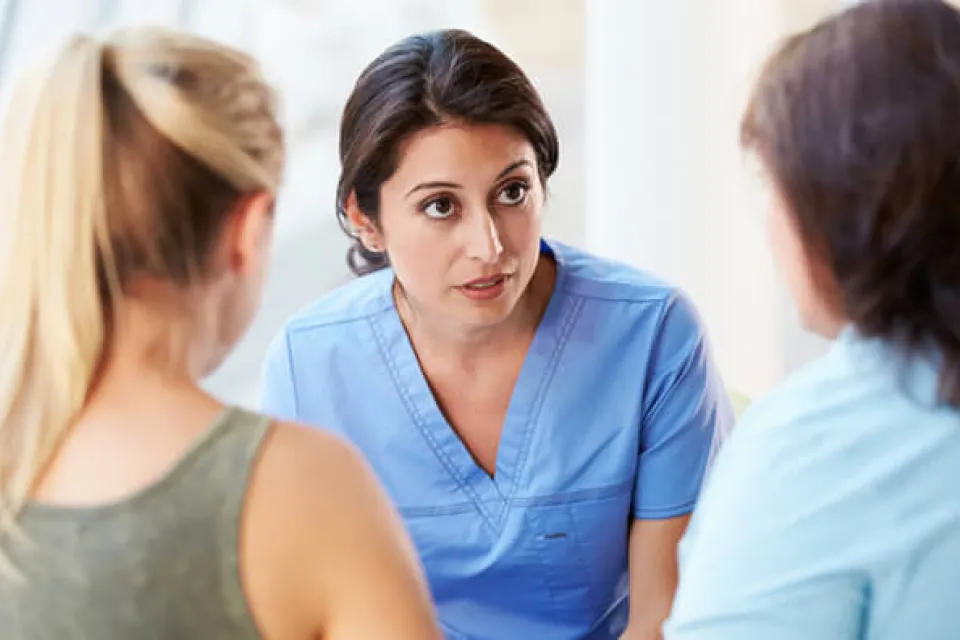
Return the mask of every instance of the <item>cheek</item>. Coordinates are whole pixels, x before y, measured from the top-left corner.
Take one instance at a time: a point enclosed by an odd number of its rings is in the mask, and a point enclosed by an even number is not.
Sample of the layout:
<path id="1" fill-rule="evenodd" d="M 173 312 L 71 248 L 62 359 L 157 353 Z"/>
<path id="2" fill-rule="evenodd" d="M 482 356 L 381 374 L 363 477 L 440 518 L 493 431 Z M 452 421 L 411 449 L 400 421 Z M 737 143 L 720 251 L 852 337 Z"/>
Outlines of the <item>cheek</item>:
<path id="1" fill-rule="evenodd" d="M 387 221 L 384 225 L 384 237 L 391 264 L 398 278 L 408 292 L 412 294 L 423 293 L 436 288 L 444 279 L 450 269 L 455 251 L 452 234 L 441 224 L 437 224 L 432 221 L 410 220 L 400 221 Z"/>
<path id="2" fill-rule="evenodd" d="M 767 213 L 766 220 L 766 224 L 768 239 L 772 253 L 780 269 L 785 271 L 789 270 L 789 266 L 793 263 L 793 255 L 795 248 L 790 240 L 790 236 L 781 212 L 771 208 Z"/>
<path id="3" fill-rule="evenodd" d="M 783 212 L 775 209 L 768 214 L 768 232 L 773 256 L 797 308 L 799 313 L 805 322 L 809 322 L 812 316 L 818 315 L 821 306 L 812 275 L 811 265 L 792 223 Z"/>
<path id="4" fill-rule="evenodd" d="M 501 243 L 511 254 L 518 255 L 539 254 L 539 243 L 542 231 L 542 221 L 539 207 L 533 207 L 525 210 L 509 211 L 503 214 L 499 228 Z"/>

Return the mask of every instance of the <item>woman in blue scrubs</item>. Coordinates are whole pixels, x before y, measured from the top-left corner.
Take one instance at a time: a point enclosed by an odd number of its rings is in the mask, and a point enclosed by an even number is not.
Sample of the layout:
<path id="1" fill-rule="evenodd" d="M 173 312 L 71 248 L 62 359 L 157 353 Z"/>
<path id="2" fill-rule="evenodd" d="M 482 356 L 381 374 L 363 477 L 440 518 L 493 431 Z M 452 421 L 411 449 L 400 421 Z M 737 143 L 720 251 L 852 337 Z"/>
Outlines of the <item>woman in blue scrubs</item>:
<path id="1" fill-rule="evenodd" d="M 683 545 L 680 587 L 665 637 L 671 640 L 950 640 L 960 638 L 960 318 L 960 11 L 935 0 L 872 0 L 788 41 L 773 57 L 758 84 L 743 123 L 743 141 L 759 158 L 774 188 L 769 220 L 772 242 L 806 326 L 834 340 L 832 349 L 747 412 L 718 459 Z"/>
<path id="2" fill-rule="evenodd" d="M 657 638 L 676 586 L 675 552 L 715 449 L 733 418 L 694 309 L 679 291 L 647 274 L 540 237 L 547 182 L 559 162 L 558 136 L 538 94 L 522 71 L 496 48 L 462 31 L 444 31 L 408 38 L 384 52 L 362 73 L 344 110 L 340 143 L 342 169 L 337 204 L 342 224 L 355 241 L 348 258 L 359 278 L 291 318 L 270 349 L 265 373 L 263 411 L 310 423 L 348 437 L 366 455 L 399 509 L 420 553 L 447 637 L 455 639 Z"/>

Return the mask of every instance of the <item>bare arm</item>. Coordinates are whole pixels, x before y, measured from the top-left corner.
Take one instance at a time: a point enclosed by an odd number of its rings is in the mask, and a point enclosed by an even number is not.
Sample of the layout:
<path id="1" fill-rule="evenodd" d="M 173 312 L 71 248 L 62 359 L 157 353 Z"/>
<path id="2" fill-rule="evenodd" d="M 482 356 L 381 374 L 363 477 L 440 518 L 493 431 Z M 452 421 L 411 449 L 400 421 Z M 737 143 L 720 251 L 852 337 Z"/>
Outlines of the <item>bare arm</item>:
<path id="1" fill-rule="evenodd" d="M 264 616 L 258 616 L 268 637 L 321 637 L 325 640 L 381 639 L 386 640 L 437 640 L 441 639 L 429 593 L 416 552 L 397 514 L 360 454 L 341 441 L 319 431 L 281 424 L 257 474 L 259 496 L 250 496 L 263 506 L 252 510 L 248 528 L 259 535 L 260 544 L 253 557 L 273 577 L 258 590 L 251 588 L 251 595 L 262 594 Z M 267 617 L 277 618 L 275 625 Z"/>
<path id="2" fill-rule="evenodd" d="M 689 515 L 660 520 L 635 520 L 632 526 L 629 543 L 630 605 L 629 624 L 621 640 L 662 640 L 661 626 L 669 614 L 678 582 L 677 547 L 689 520 Z"/>
<path id="3" fill-rule="evenodd" d="M 326 530 L 324 570 L 318 572 L 317 589 L 328 598 L 331 605 L 323 630 L 325 640 L 350 640 L 360 638 L 388 638 L 417 640 L 441 637 L 434 622 L 434 612 L 416 553 L 401 522 L 365 464 L 356 456 L 343 454 L 342 489 L 331 506 L 336 526 L 327 520 L 324 526 Z"/>

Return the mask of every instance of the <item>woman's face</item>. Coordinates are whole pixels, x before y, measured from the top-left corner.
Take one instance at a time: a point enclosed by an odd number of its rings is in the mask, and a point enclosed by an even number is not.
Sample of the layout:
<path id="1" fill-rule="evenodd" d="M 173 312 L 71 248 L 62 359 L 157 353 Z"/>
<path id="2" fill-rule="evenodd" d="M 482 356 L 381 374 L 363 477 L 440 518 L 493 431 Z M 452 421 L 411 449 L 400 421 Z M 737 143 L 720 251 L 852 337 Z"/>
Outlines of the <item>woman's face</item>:
<path id="1" fill-rule="evenodd" d="M 351 215 L 366 245 L 385 250 L 406 297 L 419 313 L 427 312 L 475 327 L 493 326 L 509 316 L 526 290 L 538 263 L 544 193 L 532 144 L 519 132 L 506 126 L 446 124 L 416 132 L 401 145 L 397 170 L 380 188 L 380 225 L 377 229 L 357 212 Z"/>

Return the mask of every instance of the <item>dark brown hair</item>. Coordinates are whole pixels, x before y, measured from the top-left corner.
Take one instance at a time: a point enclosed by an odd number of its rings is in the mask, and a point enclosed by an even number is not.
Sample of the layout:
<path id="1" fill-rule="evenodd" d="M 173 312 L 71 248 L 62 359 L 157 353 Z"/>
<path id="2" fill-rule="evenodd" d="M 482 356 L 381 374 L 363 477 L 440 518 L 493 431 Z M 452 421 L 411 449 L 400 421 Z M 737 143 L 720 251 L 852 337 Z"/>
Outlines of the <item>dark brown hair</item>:
<path id="1" fill-rule="evenodd" d="M 770 59 L 754 91 L 742 123 L 742 144 L 756 151 L 785 200 L 806 249 L 829 269 L 839 288 L 841 310 L 862 335 L 887 340 L 907 355 L 936 350 L 940 367 L 939 398 L 960 407 L 960 13 L 943 2 L 931 0 L 876 0 L 862 3 L 787 41 Z"/>
<path id="2" fill-rule="evenodd" d="M 556 169 L 559 158 L 559 145 L 556 131 L 538 93 L 521 69 L 501 51 L 488 43 L 462 30 L 446 30 L 408 37 L 387 49 L 362 72 L 344 109 L 340 133 L 340 157 L 342 169 L 337 191 L 337 213 L 341 228 L 354 240 L 347 256 L 348 265 L 357 276 L 387 267 L 387 254 L 368 251 L 357 238 L 346 217 L 345 204 L 350 193 L 355 192 L 359 209 L 375 224 L 379 224 L 380 187 L 396 171 L 400 146 L 407 137 L 420 130 L 447 122 L 507 125 L 523 133 L 533 146 L 541 180 L 545 182 Z"/>

